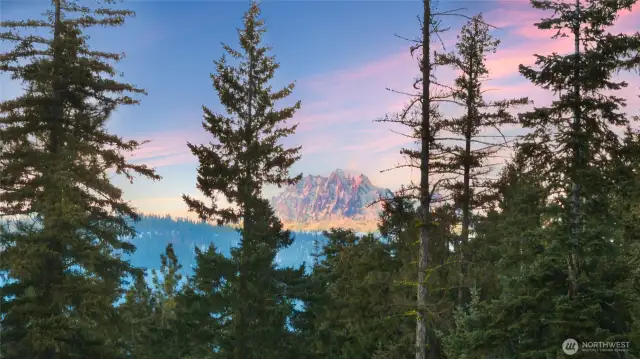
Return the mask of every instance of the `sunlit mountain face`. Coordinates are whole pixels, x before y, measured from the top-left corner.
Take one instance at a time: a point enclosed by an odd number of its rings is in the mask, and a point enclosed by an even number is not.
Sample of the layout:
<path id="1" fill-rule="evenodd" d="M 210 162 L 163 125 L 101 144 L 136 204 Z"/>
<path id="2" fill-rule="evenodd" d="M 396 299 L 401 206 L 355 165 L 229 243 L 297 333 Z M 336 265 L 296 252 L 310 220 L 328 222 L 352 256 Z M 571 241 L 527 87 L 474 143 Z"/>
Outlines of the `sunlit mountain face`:
<path id="1" fill-rule="evenodd" d="M 316 176 L 310 175 L 302 179 L 295 185 L 289 186 L 280 194 L 271 199 L 271 203 L 277 215 L 287 228 L 294 230 L 326 230 L 332 227 L 338 227 L 352 229 L 359 232 L 375 232 L 382 206 L 378 201 L 382 198 L 388 198 L 392 195 L 391 190 L 377 187 L 364 175 L 339 169 L 326 176 Z"/>

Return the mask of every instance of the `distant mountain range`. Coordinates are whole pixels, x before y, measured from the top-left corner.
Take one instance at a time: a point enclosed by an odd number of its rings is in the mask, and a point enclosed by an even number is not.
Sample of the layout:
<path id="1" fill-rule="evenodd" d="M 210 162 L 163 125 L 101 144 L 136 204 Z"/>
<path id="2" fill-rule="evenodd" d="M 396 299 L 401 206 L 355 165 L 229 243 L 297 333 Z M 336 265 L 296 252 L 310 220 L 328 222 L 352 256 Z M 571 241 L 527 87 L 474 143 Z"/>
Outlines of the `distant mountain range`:
<path id="1" fill-rule="evenodd" d="M 373 203 L 382 198 L 391 197 L 392 193 L 389 189 L 377 187 L 363 174 L 356 174 L 345 170 L 337 169 L 327 177 L 310 175 L 303 178 L 295 185 L 287 187 L 281 194 L 272 198 L 270 202 L 277 215 L 287 228 L 294 230 L 324 230 L 333 227 L 349 228 L 361 232 L 377 231 L 378 218 L 383 206 L 379 203 Z"/>

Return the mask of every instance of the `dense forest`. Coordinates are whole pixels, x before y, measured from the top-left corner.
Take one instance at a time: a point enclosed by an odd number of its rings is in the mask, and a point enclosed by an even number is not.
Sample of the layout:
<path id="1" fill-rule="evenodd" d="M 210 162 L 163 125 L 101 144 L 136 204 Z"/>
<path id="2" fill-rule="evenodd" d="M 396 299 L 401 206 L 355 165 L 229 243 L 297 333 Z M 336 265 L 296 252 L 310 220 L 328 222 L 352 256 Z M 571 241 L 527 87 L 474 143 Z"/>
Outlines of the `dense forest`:
<path id="1" fill-rule="evenodd" d="M 420 179 L 383 201 L 378 233 L 362 235 L 338 227 L 324 233 L 326 239 L 315 251 L 315 260 L 305 267 L 276 266 L 276 254 L 294 241 L 261 193 L 265 185 L 292 185 L 301 178 L 288 171 L 300 157 L 300 148 L 284 148 L 280 140 L 295 134 L 296 126 L 287 124 L 301 107 L 300 101 L 284 108 L 275 105 L 295 93 L 293 84 L 277 90 L 269 86 L 279 67 L 271 50 L 262 40 L 265 29 L 257 2 L 245 12 L 237 46 L 223 45 L 227 55 L 216 61 L 211 80 L 226 113 L 216 113 L 205 106 L 202 126 L 211 139 L 207 145 L 187 145 L 198 160 L 197 187 L 209 202 L 183 195 L 185 205 L 203 221 L 237 228 L 239 244 L 223 253 L 214 245 L 195 249 L 193 273 L 181 271 L 183 262 L 170 243 L 163 251 L 160 270 L 148 272 L 127 260 L 136 248 L 134 222 L 140 217 L 112 182 L 109 170 L 130 180 L 140 177 L 162 180 L 152 167 L 129 163 L 126 155 L 142 145 L 108 132 L 105 125 L 117 108 L 137 104 L 145 90 L 118 79 L 116 65 L 123 55 L 91 49 L 87 28 L 119 26 L 133 13 L 108 0 L 89 7 L 73 0 L 53 0 L 45 19 L 2 20 L 1 40 L 15 46 L 0 56 L 0 69 L 25 86 L 23 95 L 0 103 L 0 225 L 2 290 L 0 313 L 0 357 L 7 359 L 229 359 L 553 358 L 576 354 L 574 346 L 563 346 L 566 339 L 608 345 L 579 347 L 580 358 L 634 358 L 640 355 L 640 136 L 636 118 L 622 111 L 626 101 L 615 93 L 628 85 L 615 79 L 619 71 L 640 71 L 640 34 L 609 33 L 621 10 L 630 10 L 637 0 L 531 0 L 532 7 L 549 16 L 535 25 L 539 30 L 558 30 L 553 42 L 568 36 L 576 46 L 572 53 L 536 55 L 535 66 L 520 66 L 520 74 L 531 83 L 554 94 L 554 102 L 528 110 L 529 98 L 485 101 L 486 54 L 501 51 L 481 13 L 467 18 L 452 52 L 433 51 L 449 16 L 461 16 L 423 0 L 420 31 L 410 49 L 421 74 L 404 109 L 379 120 L 404 125 L 417 146 L 402 151 L 408 165 L 420 171 Z M 526 135 L 493 142 L 483 136 L 483 129 L 516 125 L 526 130 Z M 454 68 L 458 76 L 453 83 L 439 83 L 436 68 Z M 494 172 L 491 158 L 508 148 L 511 162 Z M 449 119 L 440 107 L 443 102 L 459 106 L 462 116 Z M 218 207 L 215 198 L 225 198 L 233 207 Z M 33 29 L 48 29 L 50 36 L 33 35 Z"/>

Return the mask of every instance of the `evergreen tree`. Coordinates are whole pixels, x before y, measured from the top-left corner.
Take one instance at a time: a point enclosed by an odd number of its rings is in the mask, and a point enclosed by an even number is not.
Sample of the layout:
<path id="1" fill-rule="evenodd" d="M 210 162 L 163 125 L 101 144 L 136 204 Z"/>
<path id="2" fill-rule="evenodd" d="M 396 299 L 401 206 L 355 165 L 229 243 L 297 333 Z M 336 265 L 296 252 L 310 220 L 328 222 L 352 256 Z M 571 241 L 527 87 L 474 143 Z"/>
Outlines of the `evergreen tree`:
<path id="1" fill-rule="evenodd" d="M 418 66 L 421 74 L 414 82 L 414 87 L 418 90 L 402 111 L 392 117 L 387 116 L 379 122 L 387 122 L 398 123 L 408 127 L 413 132 L 408 136 L 416 139 L 418 149 L 402 149 L 400 154 L 405 155 L 409 163 L 398 167 L 410 166 L 420 170 L 420 179 L 418 184 L 413 184 L 402 191 L 401 195 L 418 200 L 419 206 L 420 219 L 417 224 L 420 229 L 417 264 L 418 268 L 416 307 L 416 324 L 415 359 L 427 359 L 428 355 L 433 357 L 435 353 L 430 353 L 428 340 L 429 336 L 428 319 L 428 305 L 429 297 L 427 281 L 427 273 L 429 265 L 429 248 L 430 234 L 433 220 L 431 211 L 434 200 L 434 195 L 439 183 L 433 181 L 433 174 L 438 172 L 439 168 L 438 156 L 442 146 L 435 141 L 435 136 L 440 128 L 441 115 L 437 105 L 437 99 L 449 97 L 432 88 L 434 76 L 435 63 L 432 59 L 431 43 L 434 36 L 439 36 L 440 29 L 431 0 L 423 0 L 421 22 L 420 26 L 421 34 L 414 42 L 410 49 L 412 57 L 416 51 L 421 50 L 418 59 Z"/>
<path id="2" fill-rule="evenodd" d="M 291 233 L 282 229 L 281 223 L 274 215 L 266 200 L 262 200 L 262 210 L 254 209 L 258 219 L 252 221 L 252 238 L 242 230 L 243 245 L 232 249 L 230 258 L 225 257 L 212 246 L 205 252 L 196 249 L 196 268 L 187 290 L 187 298 L 183 303 L 189 304 L 196 310 L 187 317 L 194 318 L 198 313 L 200 324 L 206 330 L 199 334 L 201 338 L 196 346 L 204 353 L 220 358 L 235 358 L 241 345 L 246 358 L 298 358 L 299 347 L 295 344 L 295 334 L 287 328 L 287 323 L 294 316 L 293 303 L 295 291 L 303 274 L 303 267 L 297 270 L 275 268 L 274 259 L 278 250 L 291 243 Z M 235 316 L 238 311 L 247 314 L 248 327 L 240 331 Z M 245 259 L 244 268 L 238 268 L 242 255 Z M 243 280 L 248 287 L 241 287 Z"/>
<path id="3" fill-rule="evenodd" d="M 4 357 L 46 359 L 78 357 L 87 358 L 114 358 L 119 351 L 115 338 L 119 321 L 113 303 L 122 296 L 122 279 L 136 272 L 120 255 L 134 251 L 134 247 L 123 239 L 136 234 L 128 219 L 138 220 L 137 213 L 122 199 L 122 191 L 110 183 L 107 171 L 112 170 L 133 180 L 133 174 L 160 179 L 151 168 L 127 163 L 124 153 L 137 149 L 141 143 L 124 140 L 106 130 L 105 123 L 117 106 L 137 104 L 130 94 L 143 94 L 143 90 L 117 80 L 113 63 L 121 59 L 122 55 L 91 50 L 82 31 L 93 26 L 120 26 L 132 12 L 105 7 L 88 8 L 70 0 L 53 0 L 44 20 L 3 20 L 0 39 L 17 43 L 14 48 L 0 57 L 0 69 L 11 74 L 13 80 L 22 82 L 26 93 L 0 104 L 0 138 L 3 144 L 0 154 L 0 213 L 11 219 L 13 228 L 2 227 L 0 239 L 3 250 L 0 271 L 7 280 L 2 284 L 2 340 L 0 348 Z M 29 34 L 34 29 L 50 30 L 50 36 Z"/>
<path id="4" fill-rule="evenodd" d="M 192 358 L 211 358 L 214 351 L 221 358 L 230 357 L 229 346 L 225 347 L 228 334 L 231 330 L 230 326 L 230 307 L 227 300 L 231 280 L 234 276 L 234 265 L 232 260 L 221 255 L 212 243 L 204 252 L 195 246 L 196 265 L 193 276 L 189 277 L 188 282 L 185 286 L 183 292 L 179 297 L 179 306 L 182 316 L 181 321 L 184 325 L 183 333 L 188 338 L 185 344 L 191 348 L 190 354 Z"/>
<path id="5" fill-rule="evenodd" d="M 516 358 L 519 354 L 513 349 L 514 342 L 530 340 L 531 332 L 514 338 L 515 329 L 510 327 L 497 329 L 491 325 L 496 321 L 510 323 L 521 319 L 525 327 L 538 313 L 530 308 L 536 301 L 537 288 L 525 293 L 518 297 L 513 294 L 514 288 L 528 285 L 519 281 L 526 268 L 533 263 L 543 247 L 544 240 L 532 240 L 542 238 L 547 234 L 543 226 L 549 218 L 545 216 L 544 206 L 547 193 L 542 184 L 542 178 L 536 177 L 526 172 L 525 160 L 521 153 L 516 153 L 512 162 L 504 168 L 499 179 L 494 185 L 496 192 L 496 207 L 479 223 L 476 229 L 477 236 L 471 243 L 474 259 L 475 284 L 471 302 L 457 308 L 453 315 L 455 325 L 450 331 L 440 333 L 443 339 L 444 351 L 447 357 L 486 358 Z M 504 301 L 514 300 L 528 310 L 503 311 Z"/>
<path id="6" fill-rule="evenodd" d="M 448 331 L 452 324 L 451 317 L 454 304 L 458 276 L 455 265 L 455 254 L 450 249 L 457 239 L 454 229 L 457 222 L 454 208 L 448 204 L 432 208 L 432 217 L 431 235 L 429 243 L 429 263 L 426 274 L 426 285 L 430 294 L 427 300 L 426 306 L 429 316 L 427 323 L 427 340 L 430 356 L 436 358 L 444 355 L 440 342 L 441 333 Z M 389 243 L 391 252 L 394 258 L 399 261 L 400 267 L 393 277 L 394 282 L 392 304 L 406 314 L 415 314 L 415 306 L 412 300 L 418 275 L 416 266 L 419 228 L 420 219 L 418 210 L 410 200 L 401 196 L 397 196 L 383 203 L 383 210 L 379 227 L 381 233 Z M 380 353 L 379 358 L 392 358 L 396 357 L 389 352 L 384 355 Z"/>
<path id="7" fill-rule="evenodd" d="M 161 255 L 161 267 L 159 271 L 154 270 L 152 273 L 152 279 L 154 294 L 158 308 L 160 318 L 159 329 L 170 328 L 170 321 L 176 319 L 175 312 L 176 302 L 176 298 L 179 293 L 179 288 L 182 277 L 179 271 L 183 268 L 179 263 L 173 249 L 173 245 L 169 243 L 166 248 L 165 253 Z M 162 342 L 165 343 L 173 338 L 169 335 L 162 337 Z"/>
<path id="8" fill-rule="evenodd" d="M 505 257 L 505 263 L 510 262 L 500 298 L 489 302 L 485 310 L 496 319 L 486 329 L 489 335 L 483 343 L 483 349 L 520 357 L 554 356 L 560 354 L 562 341 L 570 337 L 578 341 L 629 341 L 639 291 L 628 287 L 628 276 L 632 271 L 627 257 L 628 247 L 620 236 L 622 222 L 615 209 L 616 182 L 612 179 L 610 162 L 619 154 L 622 142 L 612 127 L 629 125 L 630 119 L 620 112 L 625 100 L 605 92 L 624 88 L 626 84 L 612 79 L 615 72 L 637 66 L 637 54 L 640 49 L 640 35 L 614 35 L 606 32 L 606 28 L 613 25 L 619 11 L 630 8 L 635 1 L 576 1 L 574 5 L 559 1 L 532 1 L 534 8 L 554 11 L 554 15 L 536 25 L 541 29 L 557 29 L 557 37 L 568 36 L 574 40 L 575 52 L 568 55 L 536 55 L 539 70 L 521 65 L 520 72 L 535 84 L 555 92 L 559 97 L 548 107 L 541 107 L 520 116 L 523 126 L 531 131 L 517 146 L 523 157 L 524 176 L 533 176 L 544 189 L 544 202 L 539 209 L 539 223 L 528 232 L 512 225 L 504 249 L 512 248 Z M 617 353 L 583 352 L 582 357 L 617 357 Z"/>
<path id="9" fill-rule="evenodd" d="M 397 286 L 402 284 L 394 282 L 401 263 L 400 259 L 391 255 L 391 247 L 370 234 L 359 238 L 353 231 L 335 229 L 325 233 L 329 240 L 323 251 L 325 258 L 314 268 L 310 279 L 317 290 L 314 299 L 305 303 L 311 325 L 304 334 L 310 337 L 314 358 L 372 358 L 387 358 L 406 357 L 414 352 L 412 345 L 414 332 L 413 319 L 406 314 L 408 308 L 397 306 L 393 297 Z"/>
<path id="10" fill-rule="evenodd" d="M 231 312 L 229 322 L 225 324 L 225 343 L 219 352 L 237 359 L 286 357 L 290 342 L 286 322 L 291 314 L 290 301 L 286 294 L 288 284 L 284 281 L 291 273 L 275 268 L 273 263 L 277 250 L 291 244 L 290 232 L 282 230 L 282 225 L 274 216 L 267 202 L 260 197 L 263 185 L 272 184 L 280 186 L 296 183 L 302 176 L 289 177 L 289 169 L 299 157 L 299 148 L 286 149 L 277 141 L 295 132 L 296 125 L 287 128 L 286 123 L 300 107 L 300 103 L 277 110 L 274 103 L 291 95 L 294 84 L 274 92 L 268 84 L 279 66 L 274 57 L 266 53 L 271 49 L 260 42 L 265 29 L 263 20 L 259 19 L 260 7 L 253 1 L 244 18 L 244 28 L 239 31 L 240 51 L 224 45 L 226 53 L 239 63 L 235 67 L 229 64 L 224 56 L 216 63 L 217 73 L 211 76 L 221 103 L 227 110 L 227 115 L 214 113 L 205 106 L 203 127 L 218 142 L 209 146 L 187 145 L 199 160 L 197 186 L 204 195 L 212 200 L 210 206 L 189 196 L 183 196 L 190 210 L 196 212 L 202 220 L 215 220 L 220 224 L 232 224 L 242 221 L 242 243 L 232 251 L 234 272 L 225 276 L 227 292 L 222 293 Z M 221 208 L 214 201 L 219 193 L 234 207 Z M 197 278 L 203 282 L 207 278 Z"/>
<path id="11" fill-rule="evenodd" d="M 434 5 L 431 0 L 423 0 L 421 22 L 420 26 L 421 34 L 414 42 L 410 49 L 412 55 L 420 49 L 418 59 L 420 75 L 414 82 L 414 88 L 419 91 L 415 94 L 409 94 L 413 97 L 407 104 L 403 110 L 393 116 L 388 116 L 378 121 L 397 123 L 409 127 L 412 132 L 409 136 L 415 138 L 419 149 L 402 149 L 401 154 L 405 155 L 409 163 L 397 167 L 414 167 L 420 171 L 420 182 L 411 186 L 401 195 L 418 200 L 420 217 L 418 224 L 420 229 L 417 265 L 418 269 L 416 307 L 416 326 L 415 359 L 438 358 L 433 328 L 428 328 L 429 304 L 428 280 L 430 237 L 433 221 L 432 209 L 437 201 L 434 195 L 441 185 L 442 180 L 434 180 L 434 175 L 442 172 L 443 164 L 442 157 L 444 146 L 436 140 L 436 136 L 442 128 L 442 119 L 437 105 L 439 101 L 450 98 L 451 94 L 444 91 L 434 78 L 434 71 L 437 64 L 433 58 L 431 42 L 444 31 L 437 17 L 444 14 L 457 15 L 452 11 L 441 13 L 434 11 Z"/>
<path id="12" fill-rule="evenodd" d="M 281 186 L 294 184 L 302 178 L 301 174 L 293 178 L 289 178 L 289 169 L 299 158 L 300 147 L 286 149 L 277 141 L 295 132 L 297 125 L 286 127 L 286 121 L 292 117 L 300 107 L 300 103 L 279 110 L 274 107 L 276 102 L 290 96 L 294 87 L 294 83 L 274 92 L 269 84 L 279 66 L 274 57 L 267 54 L 270 48 L 261 44 L 262 36 L 265 31 L 263 20 L 259 19 L 260 10 L 257 3 L 253 2 L 244 17 L 244 29 L 238 30 L 241 47 L 240 52 L 224 44 L 225 51 L 240 64 L 235 67 L 228 64 L 225 56 L 215 62 L 217 73 L 212 75 L 213 85 L 229 115 L 216 114 L 203 105 L 204 115 L 203 128 L 219 142 L 210 146 L 188 144 L 189 148 L 199 161 L 197 184 L 200 191 L 208 198 L 221 193 L 228 203 L 234 204 L 239 208 L 220 208 L 214 201 L 209 205 L 188 196 L 183 196 L 190 210 L 197 213 L 202 220 L 216 220 L 219 225 L 234 224 L 244 218 L 243 229 L 248 229 L 246 219 L 252 217 L 252 208 L 259 208 L 261 192 L 265 184 Z"/>
<path id="13" fill-rule="evenodd" d="M 452 139 L 450 135 L 443 140 L 462 142 L 462 145 L 447 146 L 446 151 L 450 160 L 445 171 L 454 175 L 455 179 L 444 186 L 452 193 L 454 206 L 461 212 L 461 227 L 460 240 L 455 242 L 455 246 L 460 264 L 460 279 L 457 297 L 458 305 L 462 305 L 468 296 L 464 288 L 472 284 L 466 278 L 471 254 L 468 249 L 473 221 L 477 222 L 478 210 L 486 209 L 489 192 L 493 183 L 492 173 L 497 165 L 488 162 L 496 153 L 507 148 L 510 141 L 500 135 L 500 126 L 517 124 L 517 119 L 508 112 L 509 108 L 529 103 L 526 98 L 487 102 L 483 98 L 483 83 L 487 80 L 489 73 L 485 63 L 487 54 L 495 53 L 500 42 L 489 33 L 490 28 L 484 21 L 483 16 L 479 14 L 470 19 L 463 27 L 458 37 L 457 52 L 436 55 L 437 65 L 449 66 L 461 72 L 460 76 L 456 78 L 452 100 L 464 109 L 464 114 L 460 117 L 445 121 L 444 128 L 454 135 Z M 485 131 L 496 129 L 499 135 L 490 135 Z"/>
<path id="14" fill-rule="evenodd" d="M 216 319 L 210 317 L 210 312 L 201 311 L 198 303 L 196 286 L 182 283 L 181 267 L 174 252 L 173 245 L 169 244 L 161 258 L 161 269 L 151 271 L 152 288 L 148 286 L 144 277 L 138 276 L 134 285 L 127 292 L 124 303 L 118 308 L 124 320 L 122 334 L 122 342 L 125 343 L 124 357 L 135 359 L 153 358 L 157 359 L 168 358 L 203 358 L 211 351 L 211 347 L 212 329 L 218 327 Z M 198 259 L 203 255 L 198 250 Z"/>
<path id="15" fill-rule="evenodd" d="M 152 290 L 147 284 L 143 275 L 137 275 L 133 284 L 127 291 L 125 295 L 125 301 L 118 308 L 122 321 L 121 333 L 122 357 L 126 358 L 145 359 L 150 359 L 155 358 L 156 352 L 153 345 L 158 341 L 154 340 L 155 333 L 153 331 L 156 324 L 156 315 L 155 311 L 156 305 Z"/>

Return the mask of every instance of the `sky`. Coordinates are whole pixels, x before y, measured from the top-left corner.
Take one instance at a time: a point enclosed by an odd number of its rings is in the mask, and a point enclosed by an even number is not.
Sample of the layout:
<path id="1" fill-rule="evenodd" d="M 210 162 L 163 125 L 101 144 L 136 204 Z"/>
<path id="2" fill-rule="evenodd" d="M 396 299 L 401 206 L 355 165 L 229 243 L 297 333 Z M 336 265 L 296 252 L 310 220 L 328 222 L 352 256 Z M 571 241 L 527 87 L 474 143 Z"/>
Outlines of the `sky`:
<path id="1" fill-rule="evenodd" d="M 419 33 L 418 16 L 421 12 L 421 2 L 416 0 L 322 1 L 262 1 L 262 14 L 268 30 L 263 40 L 272 47 L 280 66 L 272 83 L 275 89 L 295 81 L 296 89 L 283 106 L 301 99 L 303 107 L 290 122 L 299 124 L 298 132 L 283 142 L 288 146 L 302 146 L 302 159 L 291 168 L 294 174 L 326 175 L 338 168 L 365 174 L 376 185 L 394 190 L 417 179 L 417 174 L 407 169 L 384 171 L 403 161 L 399 149 L 413 146 L 411 140 L 391 132 L 399 129 L 375 120 L 401 109 L 408 97 L 386 90 L 410 91 L 418 69 L 416 60 L 409 53 L 410 42 L 399 37 L 414 39 Z M 237 48 L 237 29 L 242 23 L 242 15 L 249 5 L 248 1 L 129 0 L 120 6 L 136 11 L 137 16 L 119 28 L 101 28 L 90 32 L 92 49 L 125 53 L 126 57 L 118 66 L 126 81 L 146 89 L 148 93 L 138 106 L 119 109 L 108 124 L 110 130 L 126 139 L 151 140 L 130 160 L 154 167 L 163 178 L 159 183 L 140 178 L 132 184 L 120 178 L 113 178 L 124 190 L 126 198 L 143 213 L 168 214 L 175 216 L 190 216 L 181 198 L 182 194 L 201 197 L 195 187 L 197 162 L 185 143 L 205 143 L 210 141 L 201 126 L 203 104 L 215 111 L 222 111 L 209 76 L 214 70 L 214 63 L 223 53 L 221 42 Z M 461 9 L 459 13 L 469 16 L 482 12 L 486 21 L 496 27 L 491 33 L 502 41 L 497 52 L 488 57 L 489 76 L 487 100 L 527 96 L 539 107 L 553 100 L 553 94 L 533 86 L 517 73 L 518 64 L 533 65 L 534 54 L 565 53 L 572 49 L 568 41 L 550 39 L 551 33 L 539 30 L 532 25 L 545 15 L 524 0 L 496 1 L 462 1 L 440 0 L 439 10 Z M 0 17 L 13 20 L 39 17 L 48 6 L 47 0 L 0 0 Z M 621 94 L 630 101 L 626 113 L 640 115 L 640 82 L 638 74 L 623 73 L 618 76 L 630 84 Z M 441 21 L 452 29 L 443 35 L 438 49 L 454 50 L 457 33 L 467 18 L 445 15 Z M 640 6 L 636 5 L 633 11 L 621 13 L 614 32 L 638 32 L 640 21 Z M 0 99 L 14 98 L 22 87 L 2 73 L 0 77 Z M 454 71 L 440 71 L 438 77 L 440 82 L 449 83 L 455 76 Z M 455 115 L 457 109 L 444 106 L 444 115 Z M 265 197 L 277 194 L 276 188 L 266 188 Z M 507 135 L 522 134 L 521 129 L 507 129 Z M 0 51 L 7 51 L 7 44 L 0 44 Z"/>

